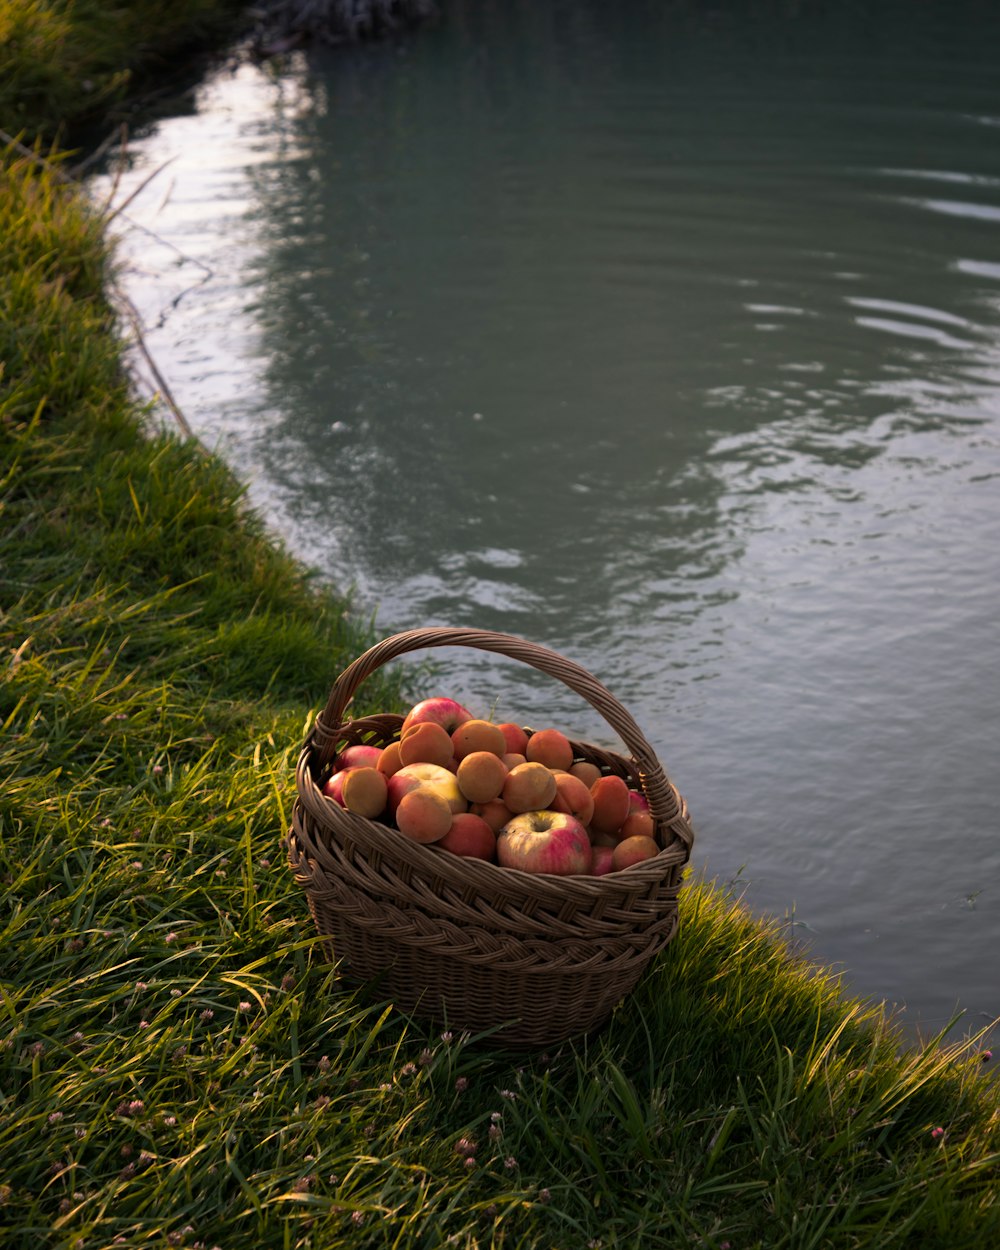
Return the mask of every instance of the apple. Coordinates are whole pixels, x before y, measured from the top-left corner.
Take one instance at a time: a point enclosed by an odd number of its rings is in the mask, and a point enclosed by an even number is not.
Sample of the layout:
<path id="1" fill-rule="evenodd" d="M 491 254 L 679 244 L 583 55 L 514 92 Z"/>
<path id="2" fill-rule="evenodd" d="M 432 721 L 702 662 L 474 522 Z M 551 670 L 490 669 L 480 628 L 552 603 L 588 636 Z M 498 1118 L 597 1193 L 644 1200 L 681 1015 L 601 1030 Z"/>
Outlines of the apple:
<path id="1" fill-rule="evenodd" d="M 496 847 L 496 833 L 483 818 L 470 811 L 453 815 L 450 827 L 445 836 L 437 841 L 435 845 L 456 855 L 481 859 L 491 861 L 495 859 Z"/>
<path id="2" fill-rule="evenodd" d="M 528 872 L 556 875 L 590 874 L 593 853 L 586 830 L 579 820 L 570 814 L 548 810 L 538 810 L 516 814 L 501 830 L 497 838 L 497 861 L 502 866 Z"/>
<path id="3" fill-rule="evenodd" d="M 635 811 L 649 811 L 649 803 L 645 794 L 631 787 L 628 792 L 629 794 L 629 800 L 630 812 Z"/>
<path id="4" fill-rule="evenodd" d="M 438 696 L 420 701 L 411 708 L 404 718 L 401 729 L 401 735 L 413 724 L 429 721 L 441 725 L 450 735 L 459 725 L 472 718 L 472 714 L 454 699 Z"/>
<path id="5" fill-rule="evenodd" d="M 334 763 L 334 771 L 348 768 L 363 767 L 378 767 L 382 752 L 381 748 L 368 744 L 354 744 L 343 749 L 336 757 Z"/>
<path id="6" fill-rule="evenodd" d="M 593 848 L 593 855 L 591 871 L 592 876 L 602 876 L 614 871 L 613 862 L 613 849 L 608 846 L 595 846 Z"/>
<path id="7" fill-rule="evenodd" d="M 459 788 L 456 776 L 444 767 L 429 763 L 415 763 L 402 767 L 388 778 L 387 789 L 387 809 L 390 816 L 395 817 L 398 806 L 404 795 L 423 786 L 428 787 L 447 801 L 453 813 L 467 810 L 467 803 Z"/>
<path id="8" fill-rule="evenodd" d="M 331 799 L 343 808 L 345 806 L 343 798 L 343 783 L 347 770 L 338 770 L 329 777 L 322 788 L 323 795 Z"/>
<path id="9" fill-rule="evenodd" d="M 502 722 L 497 726 L 503 734 L 506 742 L 505 753 L 524 755 L 528 739 L 528 734 L 522 727 L 512 722 Z"/>

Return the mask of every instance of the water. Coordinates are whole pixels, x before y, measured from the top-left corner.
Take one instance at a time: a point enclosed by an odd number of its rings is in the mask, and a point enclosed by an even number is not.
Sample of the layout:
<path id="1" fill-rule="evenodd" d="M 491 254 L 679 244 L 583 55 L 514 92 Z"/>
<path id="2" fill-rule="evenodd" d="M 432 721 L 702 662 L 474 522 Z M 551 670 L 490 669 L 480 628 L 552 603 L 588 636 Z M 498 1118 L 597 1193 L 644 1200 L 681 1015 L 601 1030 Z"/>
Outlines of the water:
<path id="1" fill-rule="evenodd" d="M 1000 15 L 989 5 L 719 5 L 485 5 L 453 0 L 444 25 L 402 45 L 294 56 L 278 68 L 229 67 L 204 82 L 189 114 L 163 120 L 131 140 L 117 202 L 170 159 L 126 210 L 156 238 L 121 220 L 129 289 L 149 325 L 148 344 L 199 438 L 228 457 L 277 534 L 336 587 L 351 586 L 382 634 L 429 623 L 508 630 L 566 653 L 604 681 L 636 719 L 693 809 L 698 871 L 741 883 L 752 908 L 782 917 L 854 992 L 904 1006 L 910 1028 L 933 1032 L 961 1008 L 966 1030 L 1000 1014 L 994 947 L 1000 930 L 997 728 L 1000 676 Z M 480 710 L 614 744 L 602 719 L 559 684 L 505 660 L 448 649 L 439 686 Z M 316 673 L 319 704 L 335 673 Z"/>

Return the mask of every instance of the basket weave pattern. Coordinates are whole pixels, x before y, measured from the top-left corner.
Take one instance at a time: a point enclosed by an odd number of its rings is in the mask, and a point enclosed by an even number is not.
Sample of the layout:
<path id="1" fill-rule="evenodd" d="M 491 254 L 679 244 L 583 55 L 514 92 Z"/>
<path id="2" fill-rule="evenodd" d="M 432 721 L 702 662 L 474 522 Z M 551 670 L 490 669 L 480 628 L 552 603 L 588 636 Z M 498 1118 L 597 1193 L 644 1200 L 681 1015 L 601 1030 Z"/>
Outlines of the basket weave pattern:
<path id="1" fill-rule="evenodd" d="M 287 843 L 290 867 L 305 892 L 317 931 L 345 976 L 375 983 L 376 990 L 402 1009 L 450 1027 L 473 1032 L 495 1028 L 494 1040 L 514 1046 L 547 1045 L 599 1026 L 634 985 L 649 962 L 673 937 L 678 925 L 678 895 L 693 836 L 686 806 L 631 718 L 605 688 L 581 668 L 553 652 L 507 635 L 484 631 L 435 628 L 397 634 L 370 649 L 341 674 L 302 749 L 296 770 L 297 796 Z M 448 645 L 477 647 L 521 660 L 563 681 L 600 711 L 631 752 L 629 757 L 583 742 L 573 742 L 575 754 L 624 779 L 648 797 L 662 851 L 654 859 L 603 877 L 559 877 L 521 872 L 412 842 L 390 827 L 350 813 L 321 795 L 335 756 L 344 746 L 364 742 L 383 747 L 398 736 L 403 717 L 387 714 L 345 720 L 346 710 L 359 684 L 379 666 L 411 650 Z"/>

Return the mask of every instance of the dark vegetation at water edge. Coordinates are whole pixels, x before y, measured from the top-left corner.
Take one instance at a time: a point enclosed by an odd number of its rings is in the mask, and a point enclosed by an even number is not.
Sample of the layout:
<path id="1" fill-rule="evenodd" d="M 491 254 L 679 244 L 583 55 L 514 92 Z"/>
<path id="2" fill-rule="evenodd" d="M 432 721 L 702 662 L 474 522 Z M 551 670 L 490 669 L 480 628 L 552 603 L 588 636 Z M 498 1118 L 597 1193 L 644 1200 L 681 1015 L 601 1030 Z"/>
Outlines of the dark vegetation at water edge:
<path id="1" fill-rule="evenodd" d="M 247 25 L 246 5 L 237 0 L 0 0 L 0 125 L 7 133 L 33 140 L 38 136 L 68 140 L 88 124 L 105 118 L 138 91 L 173 76 L 196 51 L 233 36 Z"/>
<path id="2" fill-rule="evenodd" d="M 253 39 L 255 48 L 262 53 L 283 50 L 310 39 L 334 44 L 388 36 L 435 19 L 439 16 L 438 5 L 432 0 L 267 0 L 257 7 L 258 15 Z"/>
<path id="3" fill-rule="evenodd" d="M 546 1054 L 511 1055 L 434 1032 L 344 988 L 317 950 L 302 896 L 281 861 L 298 745 L 333 676 L 371 640 L 341 599 L 320 590 L 249 511 L 229 470 L 193 443 L 154 431 L 129 393 L 107 290 L 110 270 L 103 223 L 77 189 L 11 146 L 0 148 L 0 1066 L 0 1247 L 440 1247 L 832 1247 L 992 1248 L 1000 1237 L 1000 1101 L 976 1045 L 905 1052 L 880 1013 L 844 997 L 835 980 L 795 960 L 779 937 L 723 892 L 693 884 L 682 896 L 682 932 L 601 1034 Z M 390 674 L 364 685 L 364 708 L 398 708 L 412 693 Z M 38 128 L 53 135 L 63 114 L 50 113 Z"/>
<path id="4" fill-rule="evenodd" d="M 63 140 L 76 136 L 88 123 L 128 117 L 127 102 L 190 74 L 192 58 L 238 37 L 246 39 L 257 55 L 268 56 L 313 40 L 336 43 L 389 36 L 438 17 L 435 0 L 261 0 L 256 5 L 237 0 L 0 0 L 0 127 L 9 134 Z"/>

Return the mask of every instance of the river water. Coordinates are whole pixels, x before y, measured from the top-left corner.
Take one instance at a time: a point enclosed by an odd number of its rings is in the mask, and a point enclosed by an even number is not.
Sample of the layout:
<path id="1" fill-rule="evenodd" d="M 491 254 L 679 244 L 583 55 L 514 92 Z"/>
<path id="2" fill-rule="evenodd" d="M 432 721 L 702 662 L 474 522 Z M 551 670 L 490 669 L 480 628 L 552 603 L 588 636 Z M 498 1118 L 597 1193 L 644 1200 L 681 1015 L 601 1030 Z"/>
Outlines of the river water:
<path id="1" fill-rule="evenodd" d="M 966 1032 L 1000 1014 L 1000 831 L 997 820 L 1000 598 L 1000 13 L 990 4 L 526 4 L 449 3 L 443 24 L 401 44 L 297 53 L 266 68 L 234 63 L 203 81 L 189 109 L 133 134 L 117 175 L 101 174 L 92 191 L 120 203 L 157 171 L 117 220 L 126 285 L 148 325 L 147 344 L 199 438 L 228 458 L 276 534 L 387 633 L 430 623 L 508 630 L 561 651 L 599 676 L 633 715 L 690 804 L 697 831 L 695 869 L 739 886 L 752 909 L 778 916 L 856 993 L 905 1006 L 909 1028 L 935 1032 L 961 1009 Z M 436 684 L 477 710 L 614 744 L 600 716 L 556 682 L 507 661 L 449 648 Z M 334 672 L 316 674 L 316 703 L 324 700 Z"/>

